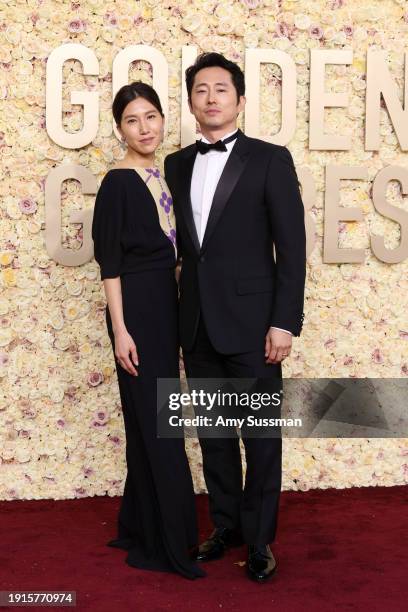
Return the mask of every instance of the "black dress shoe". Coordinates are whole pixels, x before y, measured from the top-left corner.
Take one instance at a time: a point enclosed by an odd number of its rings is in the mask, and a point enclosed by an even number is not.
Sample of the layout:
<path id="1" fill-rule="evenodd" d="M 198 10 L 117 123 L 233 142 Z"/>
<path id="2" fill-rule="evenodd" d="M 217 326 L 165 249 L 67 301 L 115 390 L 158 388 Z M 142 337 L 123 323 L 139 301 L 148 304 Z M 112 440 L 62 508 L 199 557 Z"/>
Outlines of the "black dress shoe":
<path id="1" fill-rule="evenodd" d="M 222 527 L 216 527 L 213 531 L 209 538 L 200 545 L 196 556 L 196 560 L 202 562 L 218 559 L 224 555 L 226 548 L 234 546 L 239 546 L 243 544 L 242 536 L 238 531 Z"/>
<path id="2" fill-rule="evenodd" d="M 264 582 L 270 578 L 276 569 L 277 565 L 276 561 L 270 549 L 269 545 L 262 545 L 258 546 L 254 545 L 249 545 L 248 550 L 248 554 L 247 571 L 249 578 L 258 582 Z"/>

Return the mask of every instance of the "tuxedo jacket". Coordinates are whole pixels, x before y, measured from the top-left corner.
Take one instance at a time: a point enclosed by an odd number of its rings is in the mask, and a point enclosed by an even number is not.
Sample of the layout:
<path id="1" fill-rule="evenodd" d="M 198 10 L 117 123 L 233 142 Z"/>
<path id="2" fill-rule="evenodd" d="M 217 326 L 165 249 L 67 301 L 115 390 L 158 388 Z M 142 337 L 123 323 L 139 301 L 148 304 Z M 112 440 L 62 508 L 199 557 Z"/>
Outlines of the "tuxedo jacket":
<path id="1" fill-rule="evenodd" d="M 270 326 L 283 328 L 298 336 L 302 330 L 306 260 L 306 243 L 303 205 L 296 172 L 291 154 L 286 147 L 248 137 L 239 129 L 237 139 L 231 151 L 216 188 L 201 248 L 194 223 L 190 192 L 193 167 L 197 151 L 195 143 L 167 156 L 164 163 L 165 178 L 172 194 L 176 218 L 178 247 L 182 262 L 179 288 L 180 292 L 179 324 L 181 346 L 186 351 L 192 350 L 201 313 L 211 342 L 216 350 L 224 355 L 265 349 L 265 336 Z"/>

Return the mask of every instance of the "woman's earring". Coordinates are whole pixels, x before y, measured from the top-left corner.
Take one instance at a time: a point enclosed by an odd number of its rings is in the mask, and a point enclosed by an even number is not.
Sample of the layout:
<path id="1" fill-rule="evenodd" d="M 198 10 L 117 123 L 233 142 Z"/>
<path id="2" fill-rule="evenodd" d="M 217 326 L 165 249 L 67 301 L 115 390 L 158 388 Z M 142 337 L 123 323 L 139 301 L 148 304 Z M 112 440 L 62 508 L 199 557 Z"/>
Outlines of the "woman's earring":
<path id="1" fill-rule="evenodd" d="M 120 144 L 120 145 L 123 151 L 124 150 L 127 148 L 126 141 L 125 139 L 121 139 Z"/>

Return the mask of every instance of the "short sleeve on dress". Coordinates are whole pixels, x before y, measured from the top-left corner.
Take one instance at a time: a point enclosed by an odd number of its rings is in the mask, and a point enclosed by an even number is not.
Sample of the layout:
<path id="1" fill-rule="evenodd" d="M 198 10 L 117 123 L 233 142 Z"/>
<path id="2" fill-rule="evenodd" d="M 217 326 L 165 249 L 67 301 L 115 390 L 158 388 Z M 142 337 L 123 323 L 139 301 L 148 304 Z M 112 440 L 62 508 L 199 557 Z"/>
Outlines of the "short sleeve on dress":
<path id="1" fill-rule="evenodd" d="M 94 256 L 100 267 L 101 276 L 101 280 L 108 278 L 115 278 L 120 276 L 122 255 L 121 234 L 123 219 L 123 191 L 121 187 L 119 173 L 109 171 L 102 180 L 101 184 L 96 196 L 92 224 L 92 236 L 94 244 Z"/>

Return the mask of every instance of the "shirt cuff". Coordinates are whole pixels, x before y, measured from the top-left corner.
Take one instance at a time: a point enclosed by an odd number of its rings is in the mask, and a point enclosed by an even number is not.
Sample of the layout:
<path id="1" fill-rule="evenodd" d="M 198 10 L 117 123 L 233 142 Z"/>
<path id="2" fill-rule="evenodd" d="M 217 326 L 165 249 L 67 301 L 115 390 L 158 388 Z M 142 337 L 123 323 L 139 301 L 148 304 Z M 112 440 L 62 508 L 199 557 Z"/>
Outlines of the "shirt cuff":
<path id="1" fill-rule="evenodd" d="M 291 335 L 292 336 L 293 336 L 292 332 L 289 331 L 278 327 L 271 326 L 270 328 L 273 329 L 279 329 L 277 330 L 283 331 Z"/>

